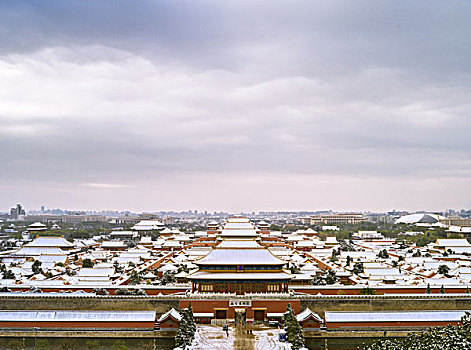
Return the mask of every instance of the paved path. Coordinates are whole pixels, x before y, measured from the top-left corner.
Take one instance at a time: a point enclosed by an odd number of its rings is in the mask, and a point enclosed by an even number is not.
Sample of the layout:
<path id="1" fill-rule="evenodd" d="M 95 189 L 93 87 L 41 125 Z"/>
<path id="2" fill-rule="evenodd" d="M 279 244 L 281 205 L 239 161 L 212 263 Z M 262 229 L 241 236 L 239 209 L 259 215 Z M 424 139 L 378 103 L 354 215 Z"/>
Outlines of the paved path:
<path id="1" fill-rule="evenodd" d="M 278 340 L 278 329 L 270 328 L 266 329 L 262 329 L 253 332 L 255 336 L 255 350 L 290 350 L 290 344 L 281 342 Z"/>
<path id="2" fill-rule="evenodd" d="M 229 327 L 229 337 L 223 331 L 221 326 L 216 326 L 205 325 L 197 327 L 197 341 L 194 348 L 196 350 L 290 350 L 289 344 L 278 341 L 278 330 L 274 328 L 269 328 L 257 326 L 252 326 L 240 327 L 236 329 L 232 326 Z M 253 334 L 246 334 L 251 329 Z"/>
<path id="3" fill-rule="evenodd" d="M 234 338 L 234 330 L 231 326 L 229 329 L 229 336 L 223 331 L 221 326 L 215 326 L 205 325 L 203 326 L 198 326 L 197 329 L 198 334 L 197 338 L 199 338 L 194 348 L 196 350 L 233 350 Z"/>

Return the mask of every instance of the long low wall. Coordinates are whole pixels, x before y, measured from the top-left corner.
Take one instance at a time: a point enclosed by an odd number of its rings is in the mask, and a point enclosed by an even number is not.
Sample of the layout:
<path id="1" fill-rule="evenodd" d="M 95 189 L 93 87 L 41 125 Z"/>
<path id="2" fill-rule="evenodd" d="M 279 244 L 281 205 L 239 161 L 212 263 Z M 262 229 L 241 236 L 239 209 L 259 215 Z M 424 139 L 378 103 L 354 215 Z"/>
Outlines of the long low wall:
<path id="1" fill-rule="evenodd" d="M 176 334 L 175 332 L 152 331 L 98 331 L 89 330 L 85 331 L 71 330 L 47 330 L 49 331 L 41 330 L 0 330 L 0 337 L 12 338 L 35 337 L 42 338 L 40 337 L 53 338 L 174 338 Z"/>
<path id="2" fill-rule="evenodd" d="M 119 296 L 76 296 L 58 295 L 50 296 L 45 294 L 38 296 L 14 295 L 0 296 L 0 310 L 85 310 L 118 311 L 148 311 L 155 310 L 158 315 L 165 313 L 172 308 L 179 309 L 179 298 L 163 297 L 141 297 Z"/>
<path id="3" fill-rule="evenodd" d="M 115 295 L 117 290 L 123 289 L 127 289 L 131 290 L 142 289 L 146 292 L 147 295 L 169 295 L 180 294 L 185 293 L 191 289 L 191 287 L 183 285 L 177 286 L 158 286 L 136 285 L 120 285 L 111 287 L 107 286 L 101 287 L 99 288 L 104 289 L 111 295 Z M 83 285 L 81 286 L 77 286 L 43 287 L 39 286 L 40 290 L 45 293 L 60 293 L 65 291 L 69 292 L 73 292 L 82 291 L 88 293 L 92 293 L 96 286 L 89 286 Z M 6 287 L 13 292 L 26 292 L 30 290 L 30 285 L 7 285 Z"/>
<path id="4" fill-rule="evenodd" d="M 181 300 L 203 300 L 207 301 L 235 299 L 247 300 L 247 297 L 240 296 L 201 298 L 193 296 L 189 298 L 182 296 L 106 296 L 56 295 L 50 296 L 46 294 L 38 295 L 23 295 L 5 294 L 0 296 L 0 309 L 5 310 L 87 310 L 136 311 L 155 310 L 159 316 L 172 308 L 179 309 Z M 399 311 L 416 310 L 471 310 L 471 295 L 465 294 L 456 295 L 424 294 L 422 295 L 393 295 L 359 296 L 350 295 L 342 296 L 326 296 L 322 295 L 316 296 L 307 295 L 301 296 L 290 296 L 286 298 L 300 300 L 300 311 L 308 307 L 319 315 L 324 316 L 325 311 L 372 311 L 395 310 Z M 285 299 L 279 297 L 257 296 L 257 303 L 270 303 L 270 301 Z"/>
<path id="5" fill-rule="evenodd" d="M 390 295 L 374 296 L 333 296 L 301 297 L 301 311 L 308 307 L 313 311 L 324 317 L 325 311 L 399 311 L 422 310 L 471 310 L 471 296 L 463 295 L 440 295 L 398 295 L 394 296 Z"/>
<path id="6" fill-rule="evenodd" d="M 344 285 L 340 286 L 334 285 L 321 286 L 303 285 L 290 285 L 289 289 L 296 293 L 301 293 L 311 295 L 316 295 L 320 294 L 325 295 L 360 295 L 365 286 L 357 285 Z M 375 286 L 374 289 L 377 295 L 406 294 L 426 294 L 427 286 L 411 286 L 384 285 L 380 286 Z M 467 293 L 465 292 L 469 289 L 465 286 L 447 286 L 444 290 L 446 295 L 447 294 Z M 441 294 L 441 286 L 432 286 L 430 289 L 431 294 Z"/>

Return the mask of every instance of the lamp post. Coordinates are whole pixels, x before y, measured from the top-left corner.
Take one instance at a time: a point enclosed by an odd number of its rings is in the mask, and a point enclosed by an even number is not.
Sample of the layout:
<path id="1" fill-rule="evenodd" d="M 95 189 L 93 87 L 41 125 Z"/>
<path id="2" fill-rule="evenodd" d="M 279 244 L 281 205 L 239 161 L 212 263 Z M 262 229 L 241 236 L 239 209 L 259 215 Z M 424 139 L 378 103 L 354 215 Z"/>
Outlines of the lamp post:
<path id="1" fill-rule="evenodd" d="M 36 350 L 37 337 L 37 333 L 39 329 L 39 327 L 34 327 L 35 334 L 34 343 L 34 350 Z"/>

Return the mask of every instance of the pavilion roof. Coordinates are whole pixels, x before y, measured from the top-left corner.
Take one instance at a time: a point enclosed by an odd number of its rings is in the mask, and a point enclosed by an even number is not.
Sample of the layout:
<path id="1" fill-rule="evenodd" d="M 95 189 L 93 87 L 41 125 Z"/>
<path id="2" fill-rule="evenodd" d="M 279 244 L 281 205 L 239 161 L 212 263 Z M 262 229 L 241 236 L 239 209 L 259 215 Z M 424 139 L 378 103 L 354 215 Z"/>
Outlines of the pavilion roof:
<path id="1" fill-rule="evenodd" d="M 214 272 L 198 271 L 186 277 L 191 280 L 195 279 L 200 280 L 288 280 L 292 278 L 292 275 L 284 271 L 280 272 L 224 272 L 222 273 L 218 272 Z"/>
<path id="2" fill-rule="evenodd" d="M 286 262 L 276 257 L 268 250 L 263 248 L 247 249 L 218 249 L 216 248 L 212 250 L 205 256 L 195 261 L 195 264 L 200 265 L 282 265 Z"/>

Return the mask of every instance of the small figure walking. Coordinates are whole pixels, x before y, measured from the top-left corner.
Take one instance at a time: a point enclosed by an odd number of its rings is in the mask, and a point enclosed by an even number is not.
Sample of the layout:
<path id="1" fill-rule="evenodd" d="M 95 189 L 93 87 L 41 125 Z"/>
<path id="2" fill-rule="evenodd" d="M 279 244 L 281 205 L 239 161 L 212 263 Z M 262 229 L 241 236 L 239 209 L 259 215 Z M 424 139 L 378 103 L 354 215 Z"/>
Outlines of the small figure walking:
<path id="1" fill-rule="evenodd" d="M 227 324 L 223 326 L 223 331 L 227 332 L 226 333 L 226 337 L 228 337 L 228 325 Z"/>

